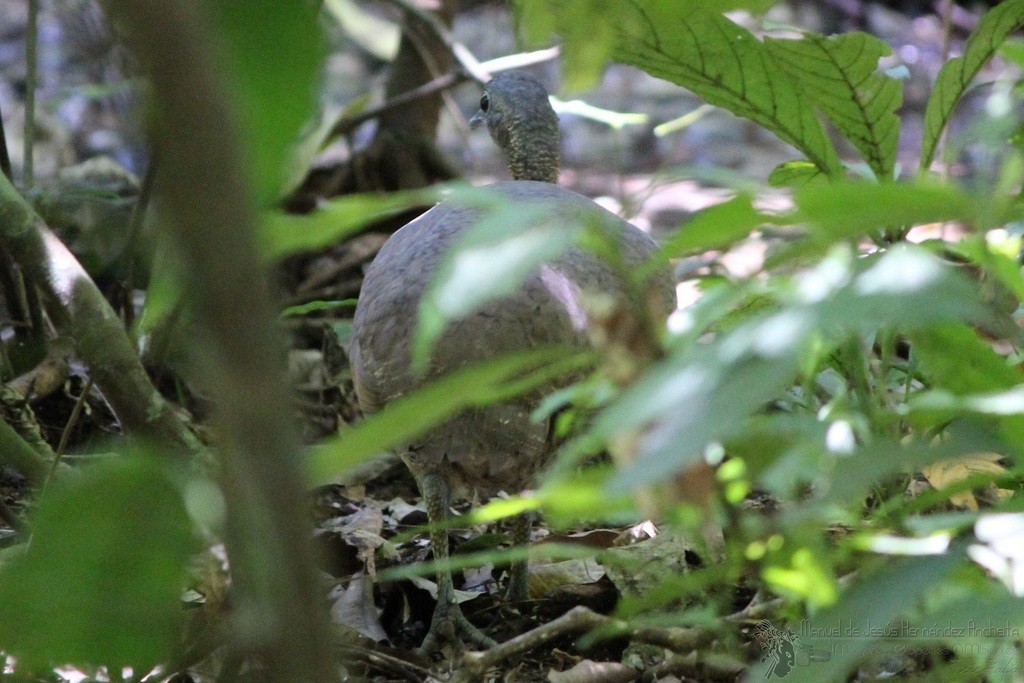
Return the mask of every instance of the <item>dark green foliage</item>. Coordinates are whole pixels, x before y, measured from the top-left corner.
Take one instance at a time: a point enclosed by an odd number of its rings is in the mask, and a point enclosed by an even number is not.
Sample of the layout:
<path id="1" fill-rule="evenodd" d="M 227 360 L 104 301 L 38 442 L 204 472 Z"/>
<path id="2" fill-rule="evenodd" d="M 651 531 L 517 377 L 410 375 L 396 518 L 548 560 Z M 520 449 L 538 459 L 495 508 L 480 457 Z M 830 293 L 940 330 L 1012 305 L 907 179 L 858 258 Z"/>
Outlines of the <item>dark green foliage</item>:
<path id="1" fill-rule="evenodd" d="M 165 471 L 148 457 L 134 456 L 129 459 L 90 466 L 74 476 L 54 484 L 36 509 L 31 545 L 10 550 L 0 573 L 0 640 L 4 650 L 29 669 L 69 663 L 85 666 L 132 667 L 141 672 L 167 659 L 179 643 L 183 615 L 181 596 L 186 585 L 185 564 L 190 553 L 198 550 L 182 498 Z"/>

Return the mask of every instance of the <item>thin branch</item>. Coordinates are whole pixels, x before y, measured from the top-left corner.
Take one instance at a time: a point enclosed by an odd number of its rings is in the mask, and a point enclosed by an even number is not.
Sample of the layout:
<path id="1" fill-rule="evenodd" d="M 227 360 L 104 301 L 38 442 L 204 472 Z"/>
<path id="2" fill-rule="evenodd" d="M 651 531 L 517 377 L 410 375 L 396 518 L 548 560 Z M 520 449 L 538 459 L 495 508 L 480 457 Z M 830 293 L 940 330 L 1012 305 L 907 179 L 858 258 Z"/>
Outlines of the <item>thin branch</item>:
<path id="1" fill-rule="evenodd" d="M 29 0 L 28 7 L 28 18 L 26 42 L 26 90 L 25 101 L 24 136 L 23 187 L 26 193 L 32 190 L 34 182 L 34 145 L 36 121 L 35 116 L 35 108 L 37 85 L 38 63 L 38 28 L 39 0 Z"/>
<path id="2" fill-rule="evenodd" d="M 331 139 L 347 135 L 361 124 L 378 117 L 387 112 L 424 97 L 430 96 L 468 80 L 468 76 L 461 74 L 449 73 L 434 79 L 410 91 L 406 92 L 376 106 L 368 108 L 356 115 L 339 119 L 335 124 L 327 137 Z"/>
<path id="3" fill-rule="evenodd" d="M 482 652 L 468 652 L 463 655 L 460 665 L 452 680 L 457 683 L 466 683 L 479 680 L 486 670 L 503 662 L 517 657 L 558 637 L 601 629 L 606 629 L 618 635 L 624 635 L 634 640 L 666 648 L 677 653 L 688 653 L 711 641 L 715 635 L 709 630 L 701 629 L 633 627 L 627 622 L 600 614 L 586 607 L 576 607 L 560 617 L 512 639 Z"/>
<path id="4" fill-rule="evenodd" d="M 67 422 L 62 432 L 52 465 L 47 477 L 46 484 L 48 486 L 61 463 L 62 458 L 66 450 L 72 432 L 79 420 L 86 400 L 93 386 L 93 380 L 90 376 L 87 380 Z"/>
<path id="5" fill-rule="evenodd" d="M 338 119 L 327 138 L 331 139 L 347 135 L 361 124 L 374 119 L 391 110 L 406 105 L 415 100 L 433 95 L 440 91 L 451 88 L 472 79 L 467 73 L 460 71 L 442 75 L 414 89 L 396 96 L 378 105 L 366 108 L 358 114 Z M 560 51 L 556 48 L 507 56 L 481 63 L 482 67 L 488 72 L 493 73 L 550 61 L 558 57 Z"/>
<path id="6" fill-rule="evenodd" d="M 409 0 L 387 0 L 405 12 L 416 17 L 447 47 L 451 50 L 462 70 L 480 83 L 484 83 L 490 80 L 491 75 L 467 48 L 462 44 L 455 40 L 449 28 L 431 12 L 426 10 Z M 435 77 L 440 75 L 435 73 Z"/>

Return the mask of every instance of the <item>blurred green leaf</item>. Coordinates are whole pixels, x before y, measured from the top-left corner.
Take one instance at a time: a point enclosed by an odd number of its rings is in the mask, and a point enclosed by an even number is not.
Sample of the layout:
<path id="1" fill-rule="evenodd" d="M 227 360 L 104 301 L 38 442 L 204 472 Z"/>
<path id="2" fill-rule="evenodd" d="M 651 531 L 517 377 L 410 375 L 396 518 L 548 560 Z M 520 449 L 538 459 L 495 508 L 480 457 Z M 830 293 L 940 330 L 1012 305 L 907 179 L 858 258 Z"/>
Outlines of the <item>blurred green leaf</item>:
<path id="1" fill-rule="evenodd" d="M 988 235 L 969 235 L 955 242 L 939 241 L 939 248 L 959 255 L 980 267 L 990 274 L 1020 301 L 1024 301 L 1024 275 L 1017 257 L 1021 250 L 1020 238 L 1010 238 L 995 245 L 989 242 Z"/>
<path id="2" fill-rule="evenodd" d="M 404 444 L 465 408 L 490 404 L 529 390 L 558 376 L 578 370 L 593 361 L 587 354 L 572 353 L 567 350 L 546 348 L 506 356 L 455 372 L 391 402 L 379 412 L 312 449 L 305 468 L 310 485 L 321 485 L 327 483 L 362 461 Z"/>
<path id="3" fill-rule="evenodd" d="M 1024 26 L 1024 0 L 1005 0 L 984 15 L 968 41 L 963 55 L 946 62 L 940 71 L 926 107 L 920 164 L 921 170 L 927 170 L 931 165 L 943 131 L 948 123 L 957 104 L 975 77 L 988 62 L 1010 34 Z"/>
<path id="4" fill-rule="evenodd" d="M 730 200 L 702 210 L 684 224 L 670 237 L 661 243 L 661 256 L 665 258 L 678 258 L 699 249 L 709 249 L 723 247 L 747 236 L 753 230 L 772 219 L 754 208 L 752 195 L 741 193 Z"/>
<path id="5" fill-rule="evenodd" d="M 565 40 L 562 51 L 564 88 L 571 92 L 578 92 L 593 87 L 610 56 L 616 39 L 616 26 L 614 21 L 592 21 L 595 16 L 610 17 L 622 3 L 617 0 L 574 0 L 567 2 L 560 0 L 514 0 L 512 7 L 518 35 L 523 43 L 531 47 L 548 46 L 554 34 L 558 33 Z"/>
<path id="6" fill-rule="evenodd" d="M 981 340 L 975 330 L 965 325 L 947 324 L 914 332 L 909 335 L 913 352 L 919 358 L 933 389 L 940 389 L 959 397 L 985 393 L 1013 392 L 1024 380 L 1024 374 L 992 349 L 990 345 Z M 1008 411 L 999 411 L 1001 428 L 1008 442 L 1024 452 L 1024 416 L 1012 410 Z M 938 410 L 937 401 L 941 403 L 944 399 L 929 392 L 916 395 L 910 405 L 911 411 Z M 967 405 L 954 406 L 947 401 L 943 412 L 954 414 L 958 412 L 974 413 L 978 408 Z M 983 414 L 993 414 L 992 410 L 977 410 Z"/>
<path id="7" fill-rule="evenodd" d="M 795 633 L 808 660 L 805 666 L 794 667 L 786 679 L 802 682 L 843 681 L 861 658 L 868 655 L 883 657 L 916 641 L 923 644 L 927 639 L 917 638 L 900 641 L 899 634 L 910 635 L 906 630 L 910 624 L 928 628 L 928 632 L 943 632 L 950 624 L 939 616 L 920 615 L 918 611 L 927 598 L 939 595 L 950 582 L 950 575 L 966 562 L 962 547 L 941 555 L 906 558 L 888 558 L 875 564 L 873 571 L 864 570 L 851 588 L 842 594 L 837 604 L 816 614 L 799 625 Z M 764 675 L 764 666 L 752 670 L 751 676 Z M 900 618 L 914 616 L 914 622 Z M 973 611 L 975 618 L 984 612 Z M 941 635 L 931 642 L 943 639 Z"/>
<path id="8" fill-rule="evenodd" d="M 31 546 L 0 569 L 0 638 L 4 651 L 29 668 L 59 665 L 130 667 L 143 673 L 159 662 L 166 662 L 180 645 L 180 627 L 183 614 L 180 598 L 186 580 L 185 567 L 190 552 L 195 549 L 189 520 L 178 493 L 155 461 L 136 457 L 84 467 L 76 476 L 55 482 L 37 506 Z"/>
<path id="9" fill-rule="evenodd" d="M 806 602 L 810 609 L 814 610 L 834 604 L 837 598 L 837 589 L 836 580 L 831 570 L 830 563 L 822 556 L 827 553 L 817 552 L 807 547 L 800 547 L 787 557 L 787 564 L 769 563 L 762 571 L 763 578 L 773 590 L 787 596 L 794 597 Z"/>
<path id="10" fill-rule="evenodd" d="M 543 264 L 550 264 L 557 271 L 558 258 L 571 248 L 586 248 L 609 261 L 619 256 L 617 248 L 622 221 L 587 199 L 560 196 L 554 200 L 526 198 L 518 195 L 510 202 L 505 194 L 481 188 L 472 192 L 463 192 L 449 200 L 468 205 L 480 210 L 476 221 L 458 237 L 435 273 L 420 302 L 418 326 L 412 354 L 414 368 L 425 370 L 432 349 L 449 322 L 467 317 L 486 303 L 518 291 L 525 280 Z"/>
<path id="11" fill-rule="evenodd" d="M 901 473 L 912 473 L 931 463 L 972 453 L 1000 450 L 1004 446 L 995 434 L 976 425 L 964 425 L 951 432 L 951 437 L 930 443 L 924 442 L 901 444 L 881 441 L 857 448 L 853 453 L 836 457 L 834 468 L 830 474 L 830 486 L 825 496 L 826 500 L 840 504 L 856 503 L 869 493 L 872 485 L 894 474 Z"/>
<path id="12" fill-rule="evenodd" d="M 860 32 L 828 37 L 808 32 L 797 40 L 765 39 L 765 45 L 769 53 L 784 71 L 799 84 L 800 90 L 810 98 L 836 128 L 854 144 L 880 180 L 892 179 L 901 122 L 895 113 L 902 103 L 902 83 L 879 72 L 877 63 L 881 57 L 891 54 L 891 48 L 879 39 Z"/>
<path id="13" fill-rule="evenodd" d="M 575 469 L 560 476 L 549 477 L 535 494 L 541 504 L 546 519 L 554 527 L 571 527 L 581 519 L 612 524 L 637 522 L 639 517 L 633 501 L 625 494 L 609 497 L 606 483 L 615 476 L 615 469 L 607 465 L 594 465 L 583 469 Z"/>
<path id="14" fill-rule="evenodd" d="M 1009 364 L 1005 358 L 995 352 L 990 345 L 980 339 L 977 332 L 969 326 L 955 323 L 949 323 L 912 332 L 909 336 L 913 352 L 919 357 L 928 376 L 936 387 L 946 388 L 956 394 L 964 394 L 1013 388 L 1024 381 L 1024 373 Z"/>
<path id="15" fill-rule="evenodd" d="M 569 452 L 595 440 L 607 441 L 614 433 L 643 429 L 636 459 L 613 483 L 610 490 L 618 492 L 653 483 L 697 461 L 710 441 L 728 439 L 748 428 L 750 415 L 790 385 L 817 343 L 835 344 L 849 337 L 887 326 L 907 330 L 944 320 L 984 318 L 985 310 L 973 285 L 922 248 L 905 246 L 878 256 L 848 262 L 846 275 L 832 268 L 823 270 L 817 278 L 808 277 L 798 289 L 800 299 L 774 313 L 753 317 L 705 346 L 676 349 L 668 359 L 654 365 L 596 418 L 590 431 L 570 445 Z"/>
<path id="16" fill-rule="evenodd" d="M 953 186 L 926 182 L 910 183 L 891 183 L 846 182 L 840 183 L 806 185 L 795 190 L 794 199 L 797 206 L 795 221 L 811 224 L 811 240 L 827 243 L 852 237 L 867 235 L 879 229 L 958 220 L 971 223 L 987 222 L 993 208 L 988 200 L 968 194 Z"/>
<path id="17" fill-rule="evenodd" d="M 300 129 L 310 122 L 325 53 L 317 3 L 270 0 L 248 0 L 244 2 L 218 0 L 209 4 L 213 10 L 220 35 L 224 37 L 229 59 L 227 67 L 237 111 L 241 121 L 244 145 L 252 170 L 252 182 L 261 205 L 268 206 L 277 199 L 288 178 L 288 159 L 293 145 L 298 143 Z"/>
<path id="18" fill-rule="evenodd" d="M 421 302 L 416 340 L 413 351 L 414 367 L 425 368 L 433 347 L 449 322 L 466 317 L 487 302 L 515 292 L 521 284 L 541 263 L 555 259 L 576 240 L 579 225 L 562 225 L 551 206 L 535 204 L 528 206 L 508 206 L 483 218 L 460 239 L 436 273 Z M 513 235 L 505 234 L 508 225 L 521 225 L 529 227 Z"/>
<path id="19" fill-rule="evenodd" d="M 396 215 L 402 211 L 419 206 L 430 206 L 441 199 L 446 188 L 435 187 L 426 189 L 383 194 L 353 194 L 334 199 L 309 214 L 303 215 L 288 214 L 278 211 L 265 212 L 260 229 L 260 240 L 263 254 L 269 259 L 275 260 L 297 253 L 319 249 L 332 245 L 361 230 L 372 222 Z"/>
<path id="20" fill-rule="evenodd" d="M 357 299 L 345 299 L 347 300 L 327 301 L 313 301 L 298 305 L 287 307 L 280 314 L 280 318 L 305 315 L 309 313 L 345 307 L 354 307 L 357 303 Z"/>
<path id="21" fill-rule="evenodd" d="M 769 174 L 768 183 L 773 187 L 798 187 L 815 182 L 828 182 L 828 177 L 817 166 L 807 160 L 795 160 L 781 163 Z"/>

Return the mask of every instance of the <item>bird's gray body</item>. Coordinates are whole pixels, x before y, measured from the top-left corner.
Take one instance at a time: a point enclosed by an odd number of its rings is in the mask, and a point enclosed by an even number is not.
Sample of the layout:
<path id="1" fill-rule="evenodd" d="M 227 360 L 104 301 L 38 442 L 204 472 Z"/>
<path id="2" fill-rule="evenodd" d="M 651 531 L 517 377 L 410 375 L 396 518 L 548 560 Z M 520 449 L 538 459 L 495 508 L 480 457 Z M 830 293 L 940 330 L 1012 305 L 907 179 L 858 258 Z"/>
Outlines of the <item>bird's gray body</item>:
<path id="1" fill-rule="evenodd" d="M 450 323 L 436 344 L 426 376 L 412 372 L 411 354 L 421 299 L 438 268 L 459 236 L 476 222 L 481 211 L 446 200 L 405 226 L 389 239 L 367 271 L 355 318 L 351 358 L 357 393 L 364 410 L 371 411 L 437 377 L 504 354 L 558 344 L 580 349 L 589 345 L 589 324 L 583 297 L 587 292 L 622 296 L 625 287 L 611 268 L 587 251 L 574 247 L 534 271 L 514 293 L 490 302 L 466 318 Z M 530 415 L 539 396 L 535 394 L 510 403 L 467 411 L 409 444 L 405 458 L 414 471 L 441 470 L 453 485 L 460 483 L 486 492 L 522 490 L 554 450 L 548 423 L 531 422 Z M 544 202 L 546 218 L 565 216 L 566 222 L 584 216 L 599 224 L 619 241 L 622 261 L 628 268 L 641 265 L 652 255 L 656 246 L 648 235 L 580 195 L 551 183 L 519 180 L 497 183 L 487 187 L 526 212 L 532 203 Z M 675 306 L 674 286 L 666 268 L 647 285 L 661 304 L 659 314 L 667 315 Z M 509 224 L 509 231 L 524 231 L 533 225 Z M 558 387 L 554 384 L 542 388 L 548 392 Z"/>

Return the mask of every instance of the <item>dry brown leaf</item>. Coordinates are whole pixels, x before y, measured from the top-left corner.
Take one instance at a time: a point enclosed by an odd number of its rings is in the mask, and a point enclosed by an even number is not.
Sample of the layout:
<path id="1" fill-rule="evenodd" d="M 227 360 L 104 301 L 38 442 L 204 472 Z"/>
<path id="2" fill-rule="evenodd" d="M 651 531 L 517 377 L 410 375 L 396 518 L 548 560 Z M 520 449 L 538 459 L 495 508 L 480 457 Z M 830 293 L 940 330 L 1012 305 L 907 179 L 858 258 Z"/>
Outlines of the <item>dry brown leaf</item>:
<path id="1" fill-rule="evenodd" d="M 994 453 L 976 453 L 957 458 L 938 461 L 923 468 L 922 472 L 930 484 L 936 489 L 940 490 L 976 474 L 987 474 L 1000 475 L 1006 473 L 1006 469 L 998 463 L 1002 456 Z M 950 502 L 957 507 L 972 510 L 978 510 L 978 501 L 972 492 L 966 491 L 950 496 Z M 1011 496 L 1013 492 L 1005 489 L 999 489 L 997 494 L 1001 499 Z"/>

